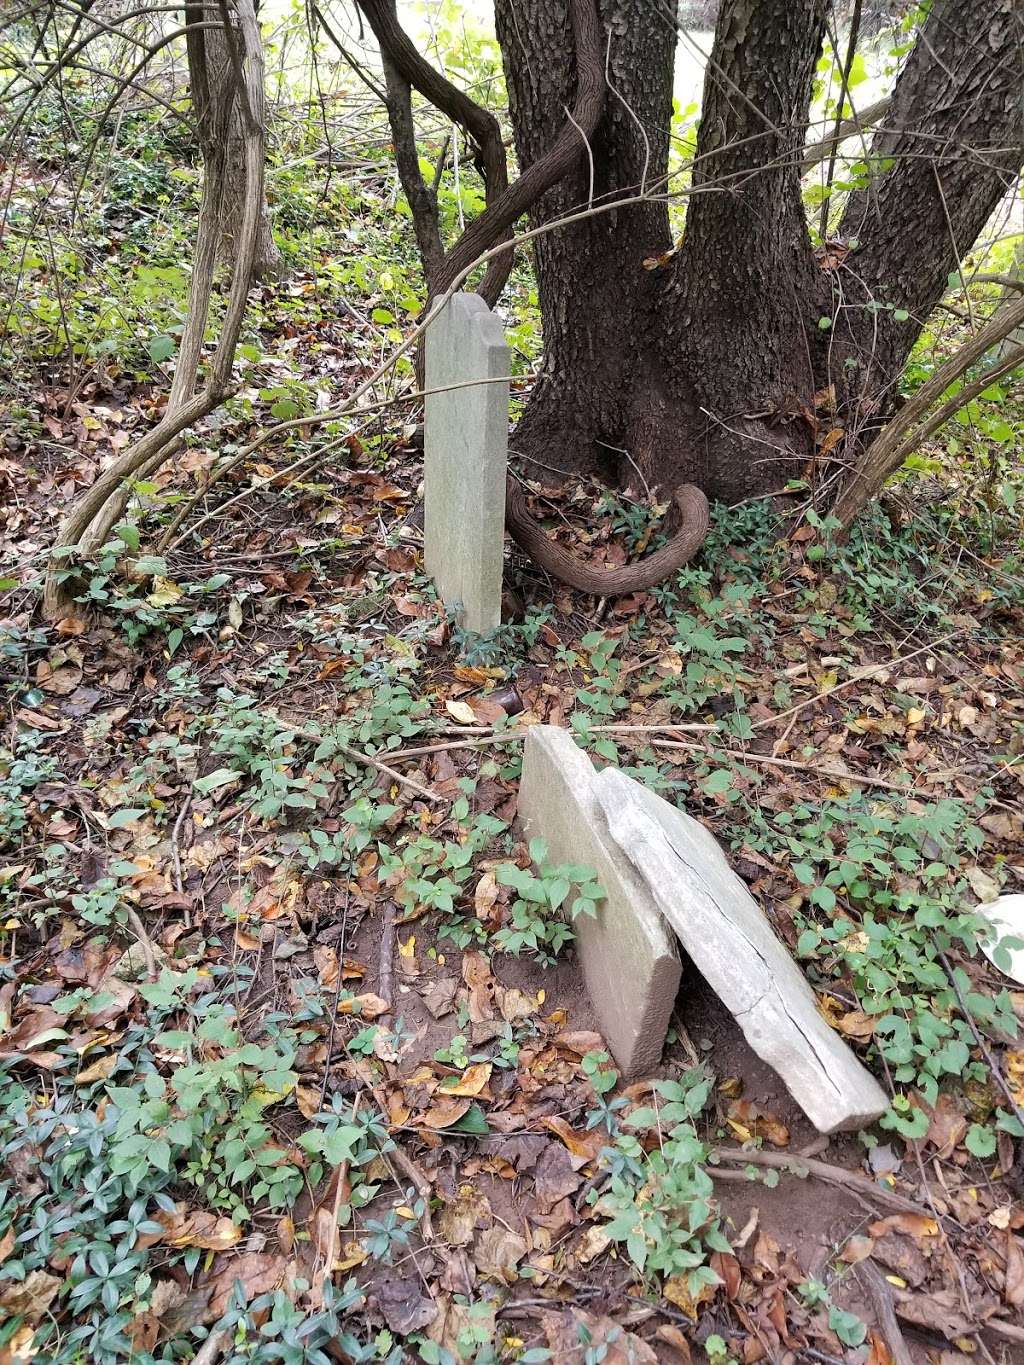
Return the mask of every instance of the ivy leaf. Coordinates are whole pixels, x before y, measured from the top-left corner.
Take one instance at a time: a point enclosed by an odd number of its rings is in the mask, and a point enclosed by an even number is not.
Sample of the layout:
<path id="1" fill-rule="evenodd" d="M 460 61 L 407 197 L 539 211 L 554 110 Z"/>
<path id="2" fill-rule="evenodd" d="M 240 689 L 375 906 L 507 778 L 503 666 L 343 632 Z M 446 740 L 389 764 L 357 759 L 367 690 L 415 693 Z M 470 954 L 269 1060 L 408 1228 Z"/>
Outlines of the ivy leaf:
<path id="1" fill-rule="evenodd" d="M 722 794 L 731 788 L 733 780 L 733 773 L 727 769 L 718 769 L 701 782 L 704 789 L 708 794 Z"/>
<path id="2" fill-rule="evenodd" d="M 449 1126 L 447 1131 L 452 1132 L 454 1131 L 477 1135 L 483 1135 L 490 1132 L 484 1113 L 480 1106 L 474 1102 L 464 1115 L 457 1121 Z"/>
<path id="3" fill-rule="evenodd" d="M 141 819 L 147 812 L 143 809 L 124 808 L 115 812 L 107 820 L 108 829 L 120 829 Z"/>
<path id="4" fill-rule="evenodd" d="M 220 768 L 205 777 L 195 780 L 193 784 L 195 788 L 203 794 L 207 794 L 236 780 L 243 775 L 240 771 L 228 768 Z"/>
<path id="5" fill-rule="evenodd" d="M 170 358 L 176 350 L 176 341 L 169 335 L 157 335 L 149 339 L 147 347 L 151 359 L 156 363 Z"/>
<path id="6" fill-rule="evenodd" d="M 995 1134 L 989 1126 L 975 1123 L 968 1130 L 965 1140 L 965 1146 L 969 1152 L 980 1159 L 991 1157 L 995 1153 L 997 1144 Z"/>
<path id="7" fill-rule="evenodd" d="M 829 1310 L 829 1326 L 844 1345 L 852 1347 L 856 1347 L 862 1344 L 866 1338 L 867 1332 L 867 1326 L 860 1318 L 833 1305 Z"/>

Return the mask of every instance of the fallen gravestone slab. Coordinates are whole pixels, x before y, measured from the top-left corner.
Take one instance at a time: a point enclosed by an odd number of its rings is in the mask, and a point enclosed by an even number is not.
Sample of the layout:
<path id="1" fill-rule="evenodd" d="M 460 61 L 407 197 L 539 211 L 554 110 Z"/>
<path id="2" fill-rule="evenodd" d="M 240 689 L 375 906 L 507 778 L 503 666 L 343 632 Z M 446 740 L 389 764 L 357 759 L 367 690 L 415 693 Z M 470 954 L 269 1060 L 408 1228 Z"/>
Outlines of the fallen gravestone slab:
<path id="1" fill-rule="evenodd" d="M 426 332 L 426 385 L 429 392 L 425 401 L 424 450 L 424 561 L 445 605 L 457 611 L 457 623 L 466 631 L 485 634 L 500 626 L 504 541 L 504 516 L 507 463 L 510 359 L 500 320 L 477 294 L 458 293 L 444 304 Z"/>
<path id="2" fill-rule="evenodd" d="M 526 734 L 518 806 L 519 818 L 527 836 L 544 839 L 552 862 L 583 864 L 593 868 L 605 894 L 594 918 L 582 916 L 574 922 L 578 951 L 588 993 L 599 1020 L 602 1033 L 623 1075 L 629 1080 L 651 1072 L 659 1062 L 680 979 L 681 966 L 673 935 L 667 928 L 651 894 L 633 868 L 630 861 L 610 837 L 594 790 L 597 776 L 590 761 L 566 730 L 552 726 L 535 726 Z"/>
<path id="3" fill-rule="evenodd" d="M 595 778 L 594 788 L 611 837 L 636 868 L 691 959 L 737 1020 L 752 1049 L 779 1074 L 798 1104 L 821 1133 L 861 1128 L 878 1119 L 889 1101 L 880 1086 L 818 1012 L 813 991 L 739 877 L 734 873 L 714 838 L 700 823 L 615 769 L 605 769 Z"/>

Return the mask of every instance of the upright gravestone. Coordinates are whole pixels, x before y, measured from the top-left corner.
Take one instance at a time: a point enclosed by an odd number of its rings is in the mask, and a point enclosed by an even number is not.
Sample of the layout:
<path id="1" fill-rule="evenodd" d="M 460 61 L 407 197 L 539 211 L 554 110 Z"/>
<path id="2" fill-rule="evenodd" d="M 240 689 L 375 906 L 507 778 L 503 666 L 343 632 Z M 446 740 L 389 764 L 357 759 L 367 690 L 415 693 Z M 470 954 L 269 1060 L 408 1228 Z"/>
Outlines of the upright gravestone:
<path id="1" fill-rule="evenodd" d="M 425 401 L 424 526 L 426 568 L 446 606 L 455 609 L 458 624 L 467 631 L 484 634 L 495 630 L 501 619 L 505 487 L 508 449 L 509 355 L 500 321 L 478 295 L 460 292 L 444 303 L 426 331 L 426 386 L 429 392 Z"/>

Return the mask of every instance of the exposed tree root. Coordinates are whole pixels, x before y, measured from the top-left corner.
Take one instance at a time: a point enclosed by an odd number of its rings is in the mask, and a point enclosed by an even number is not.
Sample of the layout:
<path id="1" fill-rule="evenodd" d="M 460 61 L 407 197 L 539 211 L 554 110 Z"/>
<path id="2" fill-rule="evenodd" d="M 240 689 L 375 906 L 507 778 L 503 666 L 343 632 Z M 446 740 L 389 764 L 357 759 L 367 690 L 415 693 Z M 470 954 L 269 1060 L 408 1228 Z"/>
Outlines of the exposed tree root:
<path id="1" fill-rule="evenodd" d="M 602 597 L 619 596 L 647 589 L 666 579 L 692 558 L 706 538 L 709 522 L 709 504 L 703 492 L 694 485 L 684 484 L 675 489 L 673 500 L 680 516 L 680 528 L 668 543 L 636 563 L 617 568 L 603 569 L 586 564 L 548 537 L 529 513 L 524 494 L 512 478 L 506 484 L 506 527 L 514 540 L 529 557 L 554 577 L 575 588 Z"/>

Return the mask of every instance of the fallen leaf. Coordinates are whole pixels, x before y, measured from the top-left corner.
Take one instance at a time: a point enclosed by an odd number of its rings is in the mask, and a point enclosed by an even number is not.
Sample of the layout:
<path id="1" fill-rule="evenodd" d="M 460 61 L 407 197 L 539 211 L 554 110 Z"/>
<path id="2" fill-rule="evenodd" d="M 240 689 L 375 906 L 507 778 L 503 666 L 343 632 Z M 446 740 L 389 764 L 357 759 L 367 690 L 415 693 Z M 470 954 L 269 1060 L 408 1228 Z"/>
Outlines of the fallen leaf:
<path id="1" fill-rule="evenodd" d="M 1001 893 L 1000 885 L 991 874 L 976 866 L 972 866 L 964 870 L 967 880 L 980 903 L 985 904 L 998 900 Z"/>
<path id="2" fill-rule="evenodd" d="M 433 1105 L 419 1117 L 418 1122 L 425 1127 L 437 1130 L 448 1128 L 464 1116 L 470 1108 L 472 1103 L 471 1099 L 456 1097 L 443 1097 L 439 1095 Z"/>
<path id="3" fill-rule="evenodd" d="M 388 1012 L 391 1007 L 389 1003 L 373 993 L 368 992 L 350 999 L 338 1001 L 338 1013 L 344 1015 L 350 1014 L 362 1018 L 372 1019 Z"/>
<path id="4" fill-rule="evenodd" d="M 569 1152 L 576 1169 L 596 1159 L 602 1148 L 608 1144 L 607 1136 L 596 1128 L 586 1131 L 575 1131 L 564 1118 L 556 1116 L 543 1119 L 544 1125 L 557 1135 L 565 1145 Z"/>
<path id="5" fill-rule="evenodd" d="M 433 1300 L 425 1293 L 418 1277 L 414 1275 L 384 1278 L 376 1287 L 375 1294 L 380 1311 L 389 1329 L 403 1336 L 426 1327 L 433 1322 L 437 1314 L 437 1307 Z"/>
<path id="6" fill-rule="evenodd" d="M 24 1317 L 30 1325 L 37 1324 L 46 1313 L 63 1283 L 60 1278 L 40 1270 L 32 1270 L 21 1281 L 6 1281 L 0 1288 L 0 1307 L 10 1316 Z"/>
<path id="7" fill-rule="evenodd" d="M 868 1339 L 869 1353 L 864 1365 L 893 1365 L 893 1358 L 887 1345 L 878 1333 L 871 1331 Z"/>
<path id="8" fill-rule="evenodd" d="M 568 1031 L 557 1034 L 552 1040 L 554 1045 L 583 1057 L 587 1052 L 604 1050 L 604 1040 L 600 1034 L 592 1031 Z"/>
<path id="9" fill-rule="evenodd" d="M 4 1365 L 19 1365 L 23 1362 L 31 1362 L 38 1358 L 34 1347 L 35 1331 L 27 1324 L 22 1324 L 10 1338 L 5 1350 L 0 1352 L 0 1362 Z"/>
<path id="10" fill-rule="evenodd" d="M 718 1286 L 701 1284 L 696 1295 L 691 1294 L 688 1285 L 688 1275 L 684 1273 L 668 1278 L 661 1289 L 663 1297 L 680 1309 L 693 1321 L 697 1320 L 701 1306 L 711 1300 L 715 1295 Z"/>
<path id="11" fill-rule="evenodd" d="M 458 724 L 475 726 L 479 723 L 473 710 L 466 702 L 447 700 L 444 707 L 448 713 Z"/>
<path id="12" fill-rule="evenodd" d="M 119 1059 L 117 1053 L 111 1053 L 99 1059 L 91 1065 L 78 1073 L 75 1084 L 82 1085 L 109 1078 L 116 1066 Z"/>
<path id="13" fill-rule="evenodd" d="M 499 890 L 495 877 L 491 872 L 485 872 L 480 878 L 476 885 L 474 893 L 474 902 L 476 917 L 484 923 L 490 923 L 493 918 L 493 912 L 498 898 Z"/>
<path id="14" fill-rule="evenodd" d="M 527 1245 L 523 1237 L 498 1224 L 480 1233 L 472 1253 L 473 1260 L 480 1274 L 487 1278 L 511 1285 L 518 1278 L 517 1267 L 527 1252 Z"/>
<path id="15" fill-rule="evenodd" d="M 692 1365 L 693 1358 L 690 1347 L 685 1337 L 678 1327 L 663 1325 L 656 1330 L 655 1337 L 663 1349 L 663 1356 L 662 1365 Z"/>
<path id="16" fill-rule="evenodd" d="M 310 1245 L 316 1259 L 316 1274 L 320 1282 L 329 1277 L 341 1252 L 341 1242 L 338 1220 L 339 1208 L 350 1200 L 351 1192 L 347 1172 L 347 1163 L 343 1163 L 335 1168 L 322 1195 L 315 1203 L 311 1212 L 308 1225 Z"/>
<path id="17" fill-rule="evenodd" d="M 161 1209 L 152 1214 L 152 1219 L 161 1225 L 162 1232 L 146 1234 L 139 1239 L 139 1246 L 149 1246 L 161 1242 L 173 1247 L 196 1247 L 207 1250 L 224 1251 L 236 1245 L 242 1238 L 242 1229 L 226 1216 L 219 1216 L 204 1210 L 189 1210 L 184 1203 L 179 1203 L 173 1211 Z"/>
<path id="18" fill-rule="evenodd" d="M 455 998 L 458 987 L 458 980 L 452 976 L 435 980 L 423 991 L 421 997 L 426 1007 L 435 1019 L 439 1019 L 452 1012 L 455 1007 Z"/>
<path id="19" fill-rule="evenodd" d="M 937 1236 L 939 1232 L 938 1223 L 932 1218 L 925 1215 L 910 1213 L 897 1213 L 869 1224 L 869 1232 L 873 1237 L 878 1238 L 892 1232 L 902 1233 L 918 1240 Z"/>
<path id="20" fill-rule="evenodd" d="M 943 1290 L 932 1294 L 912 1294 L 898 1291 L 894 1296 L 894 1306 L 899 1317 L 930 1332 L 938 1332 L 952 1343 L 976 1330 L 976 1326 L 959 1309 L 955 1294 L 950 1290 Z"/>
<path id="21" fill-rule="evenodd" d="M 968 1119 L 959 1111 L 955 1098 L 948 1092 L 943 1090 L 931 1112 L 929 1126 L 922 1143 L 935 1147 L 937 1156 L 943 1159 L 948 1158 L 962 1141 L 968 1129 Z"/>
<path id="22" fill-rule="evenodd" d="M 1020 1307 L 1024 1300 L 1024 1250 L 1019 1239 L 1008 1229 L 1006 1233 L 1006 1272 L 1004 1294 L 1006 1302 L 1013 1307 Z"/>
<path id="23" fill-rule="evenodd" d="M 711 1268 L 718 1276 L 723 1286 L 726 1298 L 731 1301 L 736 1299 L 739 1295 L 742 1279 L 742 1273 L 740 1264 L 737 1258 L 730 1253 L 713 1252 L 710 1262 Z"/>
<path id="24" fill-rule="evenodd" d="M 350 1241 L 343 1244 L 340 1258 L 335 1264 L 335 1270 L 339 1272 L 348 1270 L 364 1263 L 369 1257 L 369 1252 L 357 1242 Z"/>
<path id="25" fill-rule="evenodd" d="M 486 1087 L 492 1072 L 492 1063 L 478 1063 L 468 1067 L 455 1084 L 449 1084 L 445 1080 L 440 1088 L 439 1094 L 463 1097 L 478 1097 Z"/>
<path id="26" fill-rule="evenodd" d="M 505 987 L 497 986 L 495 996 L 501 1016 L 507 1023 L 515 1024 L 534 1016 L 543 1003 L 544 991 L 538 992 L 537 996 L 533 997 L 515 987 Z"/>
<path id="27" fill-rule="evenodd" d="M 756 1138 L 764 1139 L 776 1147 L 787 1147 L 790 1140 L 789 1130 L 774 1114 L 747 1100 L 735 1100 L 729 1105 L 726 1115 L 728 1125 L 742 1142 L 746 1142 Z"/>
<path id="28" fill-rule="evenodd" d="M 874 1238 L 862 1236 L 852 1236 L 847 1241 L 841 1253 L 841 1259 L 848 1264 L 856 1264 L 868 1258 L 874 1249 Z"/>
<path id="29" fill-rule="evenodd" d="M 583 1182 L 581 1176 L 576 1173 L 573 1162 L 567 1149 L 559 1143 L 549 1142 L 537 1163 L 534 1173 L 534 1188 L 537 1200 L 542 1210 L 549 1209 L 563 1198 L 574 1193 Z"/>
<path id="30" fill-rule="evenodd" d="M 206 1316 L 208 1321 L 214 1321 L 225 1313 L 237 1285 L 241 1284 L 244 1301 L 249 1302 L 260 1295 L 272 1292 L 281 1284 L 289 1264 L 284 1256 L 277 1253 L 251 1252 L 229 1259 L 208 1284 L 211 1294 Z"/>
<path id="31" fill-rule="evenodd" d="M 463 979 L 469 990 L 469 1016 L 471 1021 L 475 1023 L 491 1020 L 495 1017 L 492 1004 L 496 984 L 487 959 L 479 951 L 471 950 L 463 953 Z"/>
<path id="32" fill-rule="evenodd" d="M 455 1198 L 445 1202 L 438 1221 L 439 1234 L 444 1241 L 455 1247 L 468 1245 L 479 1228 L 490 1227 L 492 1220 L 491 1208 L 488 1198 L 469 1184 L 463 1184 L 457 1191 Z"/>
<path id="33" fill-rule="evenodd" d="M 582 1264 L 588 1264 L 606 1251 L 611 1244 L 611 1238 L 597 1224 L 591 1224 L 587 1228 L 576 1247 L 575 1252 L 577 1260 Z"/>
<path id="34" fill-rule="evenodd" d="M 878 1016 L 871 1016 L 860 1010 L 852 1010 L 841 1016 L 835 1023 L 834 1027 L 843 1035 L 860 1042 L 869 1042 L 873 1037 Z"/>
<path id="35" fill-rule="evenodd" d="M 161 1279 L 154 1284 L 147 1311 L 133 1318 L 127 1328 L 127 1333 L 137 1353 L 150 1354 L 161 1339 L 166 1339 L 171 1335 L 163 1320 L 181 1307 L 188 1297 L 184 1289 L 171 1279 Z"/>
<path id="36" fill-rule="evenodd" d="M 611 1318 L 592 1314 L 575 1307 L 559 1313 L 542 1313 L 541 1321 L 553 1362 L 575 1362 L 582 1359 L 581 1341 L 586 1340 L 588 1357 L 602 1361 L 602 1365 L 658 1365 L 658 1359 L 654 1351 L 642 1338 L 624 1329 Z M 585 1329 L 585 1337 L 581 1335 L 581 1328 Z"/>

